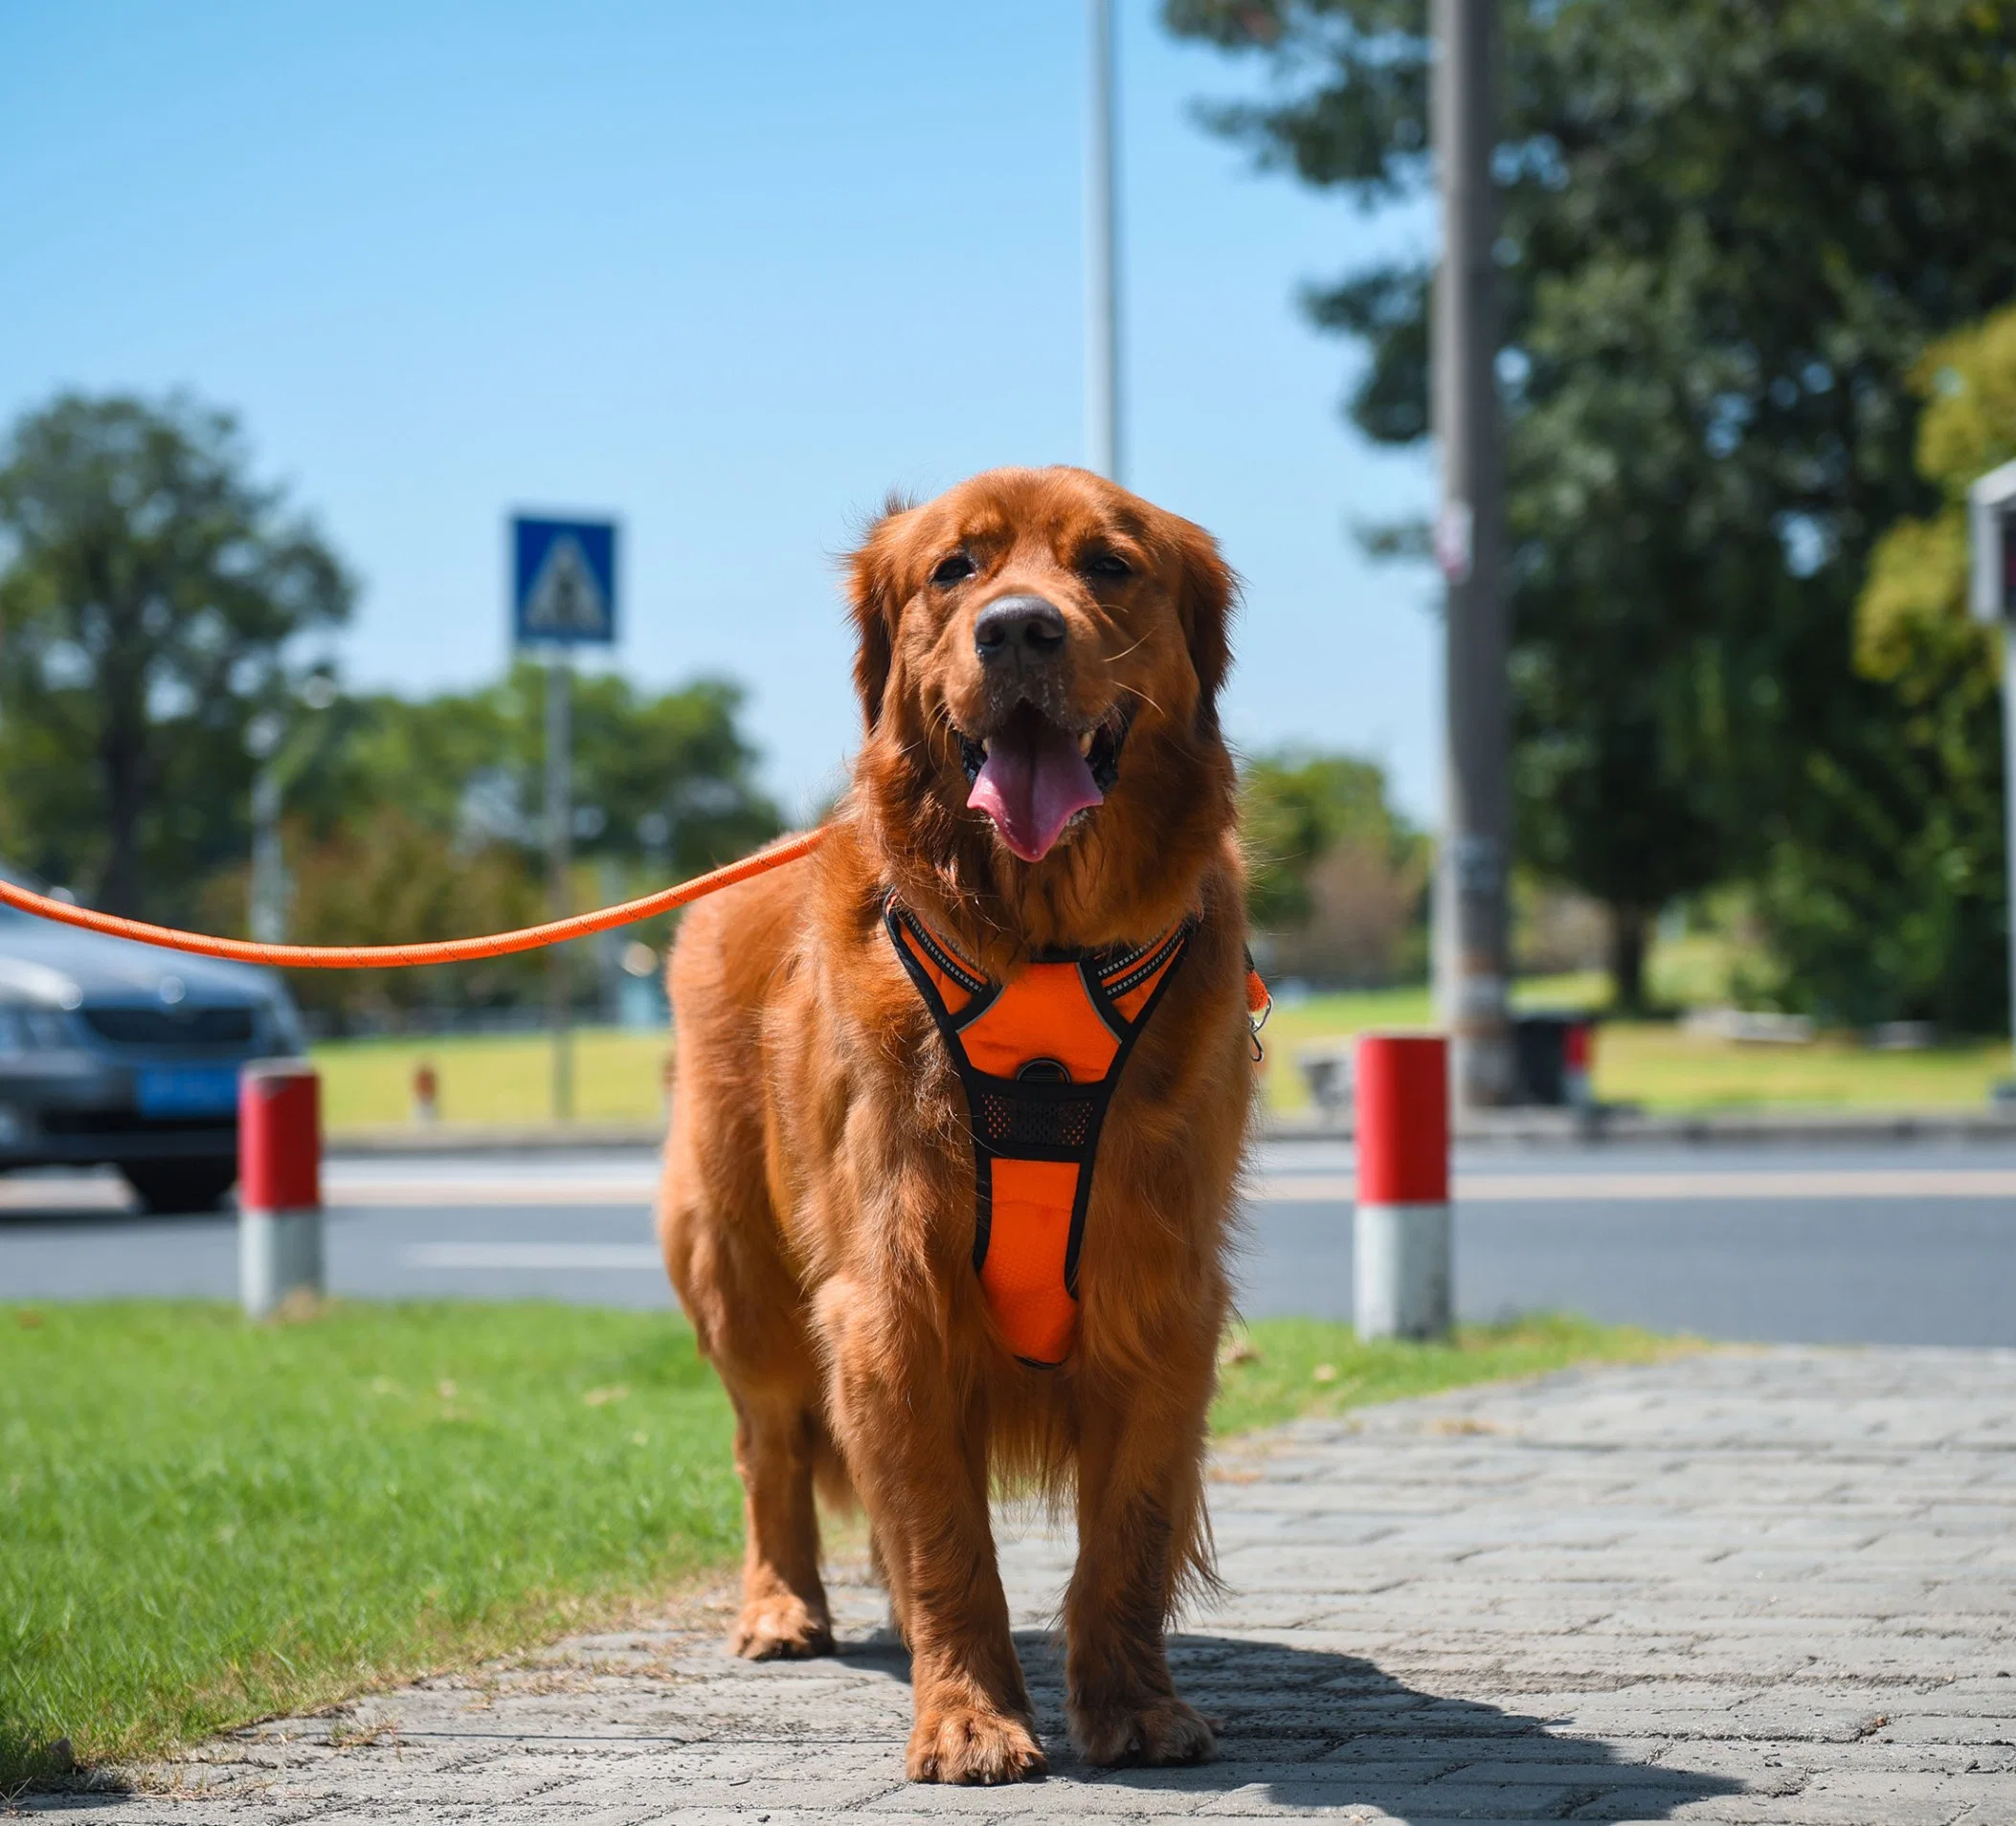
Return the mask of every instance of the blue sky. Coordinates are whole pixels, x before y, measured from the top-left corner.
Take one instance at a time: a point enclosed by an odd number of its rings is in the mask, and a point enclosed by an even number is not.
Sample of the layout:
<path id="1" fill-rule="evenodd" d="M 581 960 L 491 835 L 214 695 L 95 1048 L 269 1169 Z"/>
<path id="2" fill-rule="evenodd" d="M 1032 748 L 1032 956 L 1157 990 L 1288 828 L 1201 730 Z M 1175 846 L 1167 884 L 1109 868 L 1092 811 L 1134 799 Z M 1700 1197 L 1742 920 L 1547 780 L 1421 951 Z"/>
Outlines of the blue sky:
<path id="1" fill-rule="evenodd" d="M 1082 197 L 1085 24 L 1080 0 L 853 4 L 302 5 L 14 2 L 0 16 L 0 413 L 9 418 L 60 388 L 186 390 L 240 412 L 262 473 L 287 481 L 360 573 L 361 609 L 336 648 L 352 681 L 416 690 L 485 680 L 505 663 L 503 515 L 513 505 L 616 512 L 624 525 L 625 668 L 653 683 L 710 671 L 744 680 L 770 783 L 795 811 L 834 784 L 856 734 L 833 559 L 890 487 L 926 495 L 980 467 L 1083 458 Z M 1437 630 L 1425 575 L 1365 564 L 1348 523 L 1426 508 L 1433 487 L 1426 456 L 1372 451 L 1336 415 L 1351 356 L 1294 310 L 1296 286 L 1430 233 L 1419 210 L 1375 218 L 1267 174 L 1194 123 L 1192 102 L 1251 91 L 1264 73 L 1165 38 L 1145 0 L 1123 0 L 1121 33 L 1129 483 L 1217 531 L 1248 587 L 1226 724 L 1246 747 L 1304 742 L 1381 758 L 1404 805 L 1425 818 L 1437 803 Z"/>

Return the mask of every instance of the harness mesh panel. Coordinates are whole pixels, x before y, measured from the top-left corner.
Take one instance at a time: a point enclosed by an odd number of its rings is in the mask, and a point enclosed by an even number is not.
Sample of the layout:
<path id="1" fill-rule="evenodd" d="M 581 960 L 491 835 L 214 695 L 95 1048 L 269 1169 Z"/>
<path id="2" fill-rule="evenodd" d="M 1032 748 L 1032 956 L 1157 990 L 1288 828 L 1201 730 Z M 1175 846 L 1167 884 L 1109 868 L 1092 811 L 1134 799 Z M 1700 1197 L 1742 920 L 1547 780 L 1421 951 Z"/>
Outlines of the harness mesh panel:
<path id="1" fill-rule="evenodd" d="M 1090 1138 L 1097 1098 L 1091 1095 L 1059 1098 L 1035 1098 L 982 1088 L 979 1095 L 978 1124 L 984 1140 L 995 1150 L 1012 1155 L 1019 1148 L 1082 1148 Z"/>

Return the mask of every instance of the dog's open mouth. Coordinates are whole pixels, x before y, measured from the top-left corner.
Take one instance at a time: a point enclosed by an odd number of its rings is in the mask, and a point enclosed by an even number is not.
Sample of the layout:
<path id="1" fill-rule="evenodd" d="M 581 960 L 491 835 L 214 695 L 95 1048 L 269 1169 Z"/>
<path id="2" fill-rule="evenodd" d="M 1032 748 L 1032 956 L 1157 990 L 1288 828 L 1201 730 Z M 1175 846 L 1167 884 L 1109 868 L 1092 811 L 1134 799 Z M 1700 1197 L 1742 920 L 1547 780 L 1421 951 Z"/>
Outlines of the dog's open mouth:
<path id="1" fill-rule="evenodd" d="M 1117 776 L 1119 754 L 1127 733 L 1127 720 L 1117 709 L 1092 727 L 1074 732 L 1054 723 L 1025 701 L 987 739 L 975 740 L 959 731 L 962 763 L 972 787 L 968 806 L 987 813 L 1009 850 L 1027 862 L 1041 861 L 1076 815 L 1101 804 Z"/>

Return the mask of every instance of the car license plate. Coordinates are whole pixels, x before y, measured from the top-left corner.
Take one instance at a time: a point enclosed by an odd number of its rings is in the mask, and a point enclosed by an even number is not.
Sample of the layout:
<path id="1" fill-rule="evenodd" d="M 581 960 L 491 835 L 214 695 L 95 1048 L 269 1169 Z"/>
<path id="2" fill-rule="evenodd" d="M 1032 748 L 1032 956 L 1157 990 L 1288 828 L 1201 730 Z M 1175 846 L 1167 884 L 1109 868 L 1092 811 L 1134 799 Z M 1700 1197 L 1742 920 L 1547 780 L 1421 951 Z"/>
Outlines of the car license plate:
<path id="1" fill-rule="evenodd" d="M 181 1067 L 140 1070 L 136 1078 L 136 1101 L 141 1114 L 147 1118 L 169 1117 L 220 1116 L 236 1110 L 239 1076 L 235 1067 Z"/>

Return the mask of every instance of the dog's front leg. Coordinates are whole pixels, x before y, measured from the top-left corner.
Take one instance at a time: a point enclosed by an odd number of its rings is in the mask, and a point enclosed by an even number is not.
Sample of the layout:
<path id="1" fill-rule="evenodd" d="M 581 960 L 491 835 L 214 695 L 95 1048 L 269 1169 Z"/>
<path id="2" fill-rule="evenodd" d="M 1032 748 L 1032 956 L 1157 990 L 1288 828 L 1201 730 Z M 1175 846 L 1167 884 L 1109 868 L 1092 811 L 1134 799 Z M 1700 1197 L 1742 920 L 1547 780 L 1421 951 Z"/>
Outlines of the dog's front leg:
<path id="1" fill-rule="evenodd" d="M 924 1311 L 903 1311 L 885 1289 L 830 1282 L 819 1300 L 820 1318 L 831 1347 L 833 1416 L 856 1487 L 867 1508 L 881 1557 L 911 1650 L 914 1723 L 906 1759 L 910 1780 L 976 1783 L 1011 1782 L 1044 1772 L 1045 1763 L 1013 1640 L 992 1537 L 987 1499 L 985 1411 L 972 1388 L 948 1371 L 943 1333 Z"/>
<path id="2" fill-rule="evenodd" d="M 1089 1369 L 1080 1383 L 1081 1432 L 1078 1492 L 1079 1558 L 1066 1597 L 1067 1708 L 1073 1741 L 1092 1765 L 1193 1763 L 1211 1756 L 1217 1741 L 1212 1723 L 1176 1696 L 1166 1659 L 1165 1628 L 1185 1562 L 1198 1559 L 1204 1526 L 1200 1478 L 1204 1419 L 1213 1382 L 1209 1358 L 1186 1365 L 1165 1357 L 1154 1377 Z"/>

